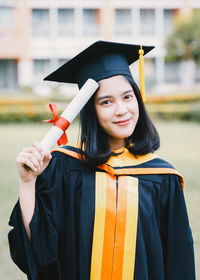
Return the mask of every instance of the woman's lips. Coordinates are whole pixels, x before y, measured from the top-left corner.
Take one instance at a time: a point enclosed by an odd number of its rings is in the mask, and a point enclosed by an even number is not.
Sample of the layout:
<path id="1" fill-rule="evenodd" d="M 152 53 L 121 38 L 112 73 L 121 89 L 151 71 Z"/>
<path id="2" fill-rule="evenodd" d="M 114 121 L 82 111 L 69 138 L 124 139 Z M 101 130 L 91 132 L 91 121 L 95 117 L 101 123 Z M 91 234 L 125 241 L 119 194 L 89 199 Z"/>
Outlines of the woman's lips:
<path id="1" fill-rule="evenodd" d="M 126 126 L 127 125 L 131 122 L 131 118 L 125 120 L 114 122 L 114 123 L 119 126 Z"/>

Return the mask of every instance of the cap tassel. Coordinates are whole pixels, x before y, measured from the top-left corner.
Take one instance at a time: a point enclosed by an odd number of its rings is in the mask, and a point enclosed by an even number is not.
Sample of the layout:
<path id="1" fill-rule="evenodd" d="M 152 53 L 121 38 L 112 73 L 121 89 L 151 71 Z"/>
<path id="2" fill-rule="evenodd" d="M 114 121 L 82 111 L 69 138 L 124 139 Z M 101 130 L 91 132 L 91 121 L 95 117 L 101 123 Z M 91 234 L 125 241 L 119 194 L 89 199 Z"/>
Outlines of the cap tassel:
<path id="1" fill-rule="evenodd" d="M 145 91 L 145 87 L 144 72 L 144 59 L 143 54 L 144 56 L 144 49 L 143 51 L 142 46 L 141 44 L 138 54 L 139 52 L 139 72 L 140 88 L 141 96 L 144 103 L 146 100 Z"/>

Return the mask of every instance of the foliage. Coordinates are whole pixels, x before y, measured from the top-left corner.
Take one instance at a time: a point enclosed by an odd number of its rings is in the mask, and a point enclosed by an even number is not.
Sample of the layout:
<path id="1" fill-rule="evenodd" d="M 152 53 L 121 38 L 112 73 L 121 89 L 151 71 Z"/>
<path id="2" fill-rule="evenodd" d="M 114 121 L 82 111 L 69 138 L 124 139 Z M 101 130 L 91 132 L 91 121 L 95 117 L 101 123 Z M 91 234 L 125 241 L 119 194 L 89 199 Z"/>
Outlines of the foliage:
<path id="1" fill-rule="evenodd" d="M 183 103 L 181 104 L 190 103 L 200 103 L 200 94 L 191 93 L 185 94 L 177 93 L 175 94 L 155 95 L 151 95 L 147 97 L 147 103 L 150 104 L 157 104 L 174 103 Z"/>
<path id="2" fill-rule="evenodd" d="M 183 95 L 179 94 L 175 95 L 153 96 L 149 96 L 147 102 L 146 106 L 148 111 L 152 118 L 157 119 L 174 120 L 181 120 L 196 121 L 200 122 L 200 94 L 191 94 Z M 40 122 L 44 120 L 52 118 L 52 115 L 47 105 L 53 100 L 35 99 L 30 98 L 28 99 L 23 99 L 19 98 L 0 98 L 0 123 L 27 122 Z M 58 102 L 56 102 L 59 112 L 59 116 L 66 106 L 65 100 L 61 100 Z"/>
<path id="3" fill-rule="evenodd" d="M 48 106 L 49 103 L 52 103 L 52 100 L 48 99 L 36 98 L 29 98 L 17 97 L 13 98 L 7 97 L 8 98 L 4 97 L 5 98 L 0 98 L 0 121 L 1 123 L 8 122 L 34 122 L 41 121 L 47 119 L 52 118 L 52 114 Z M 60 116 L 60 114 L 66 106 L 66 104 L 63 99 L 62 101 L 64 102 L 56 102 L 58 109 L 58 113 Z"/>
<path id="4" fill-rule="evenodd" d="M 184 60 L 194 60 L 199 63 L 200 63 L 200 10 L 195 10 L 192 14 L 189 19 L 180 19 L 175 22 L 175 26 L 174 32 L 170 35 L 169 36 L 166 41 L 166 48 L 167 50 L 166 61 L 171 62 L 176 62 Z"/>
<path id="5" fill-rule="evenodd" d="M 177 103 L 155 104 L 147 104 L 147 109 L 151 117 L 155 120 L 155 119 L 170 120 L 193 121 L 200 122 L 200 102 L 198 103 L 181 104 Z"/>

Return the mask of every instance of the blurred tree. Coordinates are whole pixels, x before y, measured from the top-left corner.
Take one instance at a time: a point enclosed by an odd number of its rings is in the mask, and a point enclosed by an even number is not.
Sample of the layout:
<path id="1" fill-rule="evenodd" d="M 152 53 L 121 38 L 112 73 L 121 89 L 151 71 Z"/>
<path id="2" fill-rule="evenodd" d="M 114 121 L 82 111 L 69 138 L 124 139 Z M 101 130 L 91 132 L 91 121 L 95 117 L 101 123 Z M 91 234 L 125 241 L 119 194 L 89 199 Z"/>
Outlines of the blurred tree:
<path id="1" fill-rule="evenodd" d="M 167 62 L 173 62 L 193 60 L 197 62 L 198 63 L 200 63 L 200 10 L 195 10 L 189 17 L 183 18 L 185 17 L 179 18 L 175 21 L 174 32 L 170 35 L 168 36 L 166 40 L 166 44 L 167 54 L 165 58 Z"/>

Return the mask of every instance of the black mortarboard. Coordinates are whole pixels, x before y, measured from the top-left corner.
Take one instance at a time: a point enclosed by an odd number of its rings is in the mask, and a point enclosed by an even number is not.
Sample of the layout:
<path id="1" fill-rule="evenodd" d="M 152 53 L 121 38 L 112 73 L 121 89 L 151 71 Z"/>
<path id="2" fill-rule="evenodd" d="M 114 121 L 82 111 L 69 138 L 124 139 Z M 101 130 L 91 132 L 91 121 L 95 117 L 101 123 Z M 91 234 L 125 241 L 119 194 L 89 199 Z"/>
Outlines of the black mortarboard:
<path id="1" fill-rule="evenodd" d="M 89 77 L 97 81 L 116 75 L 124 74 L 132 77 L 129 67 L 130 63 L 131 64 L 139 59 L 139 55 L 140 45 L 135 45 L 104 41 L 97 41 L 84 50 L 74 57 L 48 76 L 44 78 L 44 80 L 61 82 L 70 83 L 77 83 L 80 88 L 86 82 Z M 155 47 L 153 46 L 142 46 L 143 52 L 144 50 L 144 55 L 150 51 Z"/>

